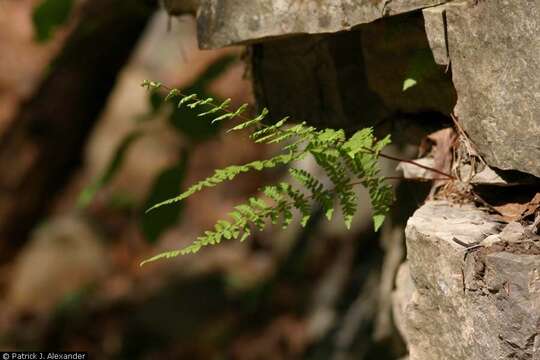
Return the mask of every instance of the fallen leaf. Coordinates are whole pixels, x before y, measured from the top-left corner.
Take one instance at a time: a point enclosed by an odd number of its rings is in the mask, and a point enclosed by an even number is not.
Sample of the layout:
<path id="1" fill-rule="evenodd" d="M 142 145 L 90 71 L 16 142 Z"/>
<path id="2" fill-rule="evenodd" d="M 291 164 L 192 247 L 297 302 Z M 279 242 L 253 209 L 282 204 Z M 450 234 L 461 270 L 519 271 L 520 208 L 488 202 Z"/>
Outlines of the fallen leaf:
<path id="1" fill-rule="evenodd" d="M 507 221 L 518 221 L 526 217 L 535 213 L 540 207 L 540 193 L 536 193 L 534 197 L 529 201 L 525 203 L 508 203 L 494 207 L 499 211 L 503 218 Z"/>
<path id="2" fill-rule="evenodd" d="M 457 135 L 453 128 L 446 128 L 435 132 L 427 136 L 428 139 L 432 141 L 434 145 L 431 153 L 434 159 L 434 168 L 449 175 L 451 169 L 453 159 L 452 154 L 452 149 L 456 139 Z"/>
<path id="3" fill-rule="evenodd" d="M 536 213 L 536 211 L 540 209 L 540 193 L 536 193 L 532 200 L 527 203 L 527 207 L 520 216 L 523 218 L 527 217 Z"/>

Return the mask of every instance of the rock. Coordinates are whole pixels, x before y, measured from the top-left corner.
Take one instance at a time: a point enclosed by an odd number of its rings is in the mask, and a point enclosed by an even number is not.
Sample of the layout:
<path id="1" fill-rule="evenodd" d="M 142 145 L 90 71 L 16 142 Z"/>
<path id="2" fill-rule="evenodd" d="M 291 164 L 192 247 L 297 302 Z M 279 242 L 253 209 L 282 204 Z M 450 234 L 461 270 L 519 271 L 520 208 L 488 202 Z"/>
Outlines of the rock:
<path id="1" fill-rule="evenodd" d="M 424 20 L 420 12 L 416 12 L 383 19 L 360 27 L 362 35 L 362 43 L 366 76 L 370 89 L 378 95 L 389 109 L 402 113 L 437 112 L 447 115 L 451 113 L 456 101 L 456 95 L 450 74 L 446 71 L 446 67 L 438 65 L 430 47 L 429 39 L 426 35 Z"/>
<path id="2" fill-rule="evenodd" d="M 14 312 L 27 312 L 35 314 L 47 314 L 68 296 L 82 290 L 102 278 L 106 274 L 108 261 L 106 253 L 95 231 L 81 218 L 69 215 L 63 217 L 51 219 L 35 231 L 30 241 L 23 249 L 16 261 L 11 282 L 7 296 L 9 308 Z"/>
<path id="3" fill-rule="evenodd" d="M 396 326 L 406 343 L 408 343 L 407 333 L 405 319 L 406 321 L 407 306 L 411 301 L 415 291 L 415 287 L 411 277 L 408 262 L 404 262 L 399 269 L 396 276 L 396 287 L 392 294 L 393 312 L 394 321 Z"/>
<path id="4" fill-rule="evenodd" d="M 430 48 L 431 48 L 435 62 L 440 65 L 449 65 L 450 61 L 447 42 L 446 19 L 446 5 L 424 8 L 422 11 L 424 18 L 425 29 Z"/>
<path id="5" fill-rule="evenodd" d="M 278 0 L 274 1 L 260 0 L 201 0 L 198 15 L 198 28 L 200 45 L 204 48 L 211 48 L 227 46 L 232 44 L 252 42 L 260 42 L 269 38 L 294 34 L 312 34 L 331 33 L 350 29 L 355 26 L 373 21 L 386 16 L 408 12 L 413 10 L 445 3 L 448 0 L 365 0 L 361 1 L 341 0 Z M 179 3 L 184 0 L 174 0 Z"/>
<path id="6" fill-rule="evenodd" d="M 304 35 L 266 41 L 252 47 L 252 66 L 255 92 L 259 105 L 269 108 L 273 122 L 290 115 L 294 120 L 305 121 L 314 126 L 341 128 L 352 130 L 380 123 L 396 114 L 408 114 L 434 112 L 449 115 L 455 105 L 456 97 L 450 74 L 445 73 L 445 67 L 437 65 L 433 59 L 423 26 L 422 17 L 420 13 L 396 16 L 361 26 L 352 31 L 320 35 Z M 414 79 L 415 85 L 403 91 L 404 82 L 408 79 Z M 432 117 L 436 123 L 437 117 Z"/>
<path id="7" fill-rule="evenodd" d="M 373 125 L 378 120 L 389 115 L 381 100 L 368 86 L 364 64 L 362 44 L 362 34 L 360 30 L 324 35 L 304 35 L 270 41 L 254 46 L 252 53 L 254 88 L 258 105 L 268 107 L 273 121 L 289 116 L 296 121 L 305 121 L 314 126 L 351 129 Z"/>
<path id="8" fill-rule="evenodd" d="M 196 14 L 199 4 L 199 0 L 161 0 L 162 5 L 169 14 L 173 16 L 178 16 L 186 14 Z"/>
<path id="9" fill-rule="evenodd" d="M 412 296 L 406 290 L 409 285 L 405 267 L 400 271 L 394 303 L 398 324 L 408 342 L 411 360 L 438 359 L 452 360 L 479 359 L 537 359 L 540 355 L 540 273 L 540 247 L 532 241 L 511 244 L 507 243 L 495 244 L 488 248 L 480 248 L 465 254 L 464 247 L 453 241 L 454 237 L 466 243 L 481 241 L 486 235 L 499 233 L 500 225 L 492 216 L 470 205 L 460 206 L 451 205 L 445 202 L 428 202 L 418 210 L 408 223 L 406 231 L 409 267 L 415 290 Z"/>
<path id="10" fill-rule="evenodd" d="M 491 1 L 460 2 L 448 4 L 446 11 L 448 40 L 449 51 L 452 65 L 453 81 L 458 94 L 458 100 L 455 113 L 474 144 L 490 166 L 506 170 L 511 169 L 529 173 L 540 178 L 540 5 L 539 1 L 519 0 L 510 1 L 502 0 L 489 0 Z"/>

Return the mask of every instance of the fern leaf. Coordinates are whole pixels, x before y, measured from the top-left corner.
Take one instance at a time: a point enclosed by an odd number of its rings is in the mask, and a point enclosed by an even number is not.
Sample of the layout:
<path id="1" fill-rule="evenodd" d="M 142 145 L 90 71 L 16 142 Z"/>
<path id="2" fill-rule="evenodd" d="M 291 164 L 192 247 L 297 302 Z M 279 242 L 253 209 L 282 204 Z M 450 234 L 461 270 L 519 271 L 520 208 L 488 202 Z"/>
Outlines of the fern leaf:
<path id="1" fill-rule="evenodd" d="M 266 160 L 260 161 L 255 161 L 242 165 L 234 165 L 221 169 L 216 170 L 213 175 L 197 183 L 184 192 L 177 196 L 157 204 L 148 209 L 146 212 L 149 212 L 163 206 L 173 204 L 179 202 L 196 193 L 206 188 L 215 186 L 227 180 L 233 180 L 238 175 L 253 170 L 259 171 L 265 169 L 273 168 L 277 166 L 286 165 L 297 159 L 299 155 L 292 152 L 286 154 L 282 154 Z"/>
<path id="2" fill-rule="evenodd" d="M 269 222 L 287 227 L 292 222 L 294 209 L 300 211 L 302 227 L 306 225 L 311 215 L 313 201 L 321 205 L 327 218 L 331 220 L 335 207 L 338 203 L 342 211 L 346 227 L 350 228 L 354 216 L 357 210 L 357 199 L 353 187 L 359 183 L 367 188 L 373 208 L 373 220 L 376 231 L 380 228 L 393 200 L 393 193 L 391 188 L 380 175 L 377 163 L 380 152 L 390 141 L 389 136 L 378 141 L 374 136 L 372 128 L 361 129 L 348 138 L 343 130 L 326 129 L 318 130 L 303 123 L 290 126 L 285 126 L 289 118 L 285 117 L 273 125 L 267 125 L 262 122 L 268 114 L 268 109 L 264 109 L 256 117 L 248 119 L 244 115 L 249 105 L 244 104 L 233 111 L 229 111 L 230 98 L 216 106 L 212 98 L 200 99 L 194 94 L 185 96 L 173 88 L 165 99 L 181 97 L 178 107 L 185 105 L 191 108 L 210 107 L 205 111 L 200 112 L 197 116 L 204 116 L 222 114 L 213 119 L 212 123 L 239 117 L 244 121 L 228 130 L 228 132 L 254 128 L 250 138 L 256 143 L 276 144 L 281 143 L 289 143 L 282 146 L 282 153 L 269 159 L 253 161 L 242 165 L 232 165 L 215 171 L 213 175 L 196 183 L 179 195 L 151 207 L 148 211 L 180 201 L 206 188 L 217 186 L 223 182 L 233 180 L 236 176 L 249 171 L 260 171 L 278 166 L 288 165 L 310 154 L 314 157 L 319 167 L 323 169 L 332 184 L 332 188 L 327 189 L 323 183 L 305 170 L 293 168 L 289 169 L 291 176 L 302 187 L 298 188 L 284 182 L 274 185 L 267 186 L 262 189 L 263 198 L 255 197 L 249 198 L 246 203 L 238 205 L 229 214 L 230 220 L 218 220 L 211 230 L 206 231 L 186 248 L 157 255 L 142 263 L 198 252 L 202 247 L 217 244 L 224 240 L 238 239 L 242 242 L 250 236 L 254 228 L 261 230 L 265 229 Z M 161 83 L 145 81 L 142 85 L 150 90 L 161 88 Z"/>
<path id="3" fill-rule="evenodd" d="M 212 104 L 213 106 L 211 109 L 205 112 L 198 114 L 199 117 L 202 117 L 216 113 L 220 111 L 226 111 L 231 101 L 231 99 L 229 98 L 225 100 L 219 105 L 216 105 L 218 106 Z"/>
<path id="4" fill-rule="evenodd" d="M 145 260 L 140 263 L 140 267 L 148 263 L 163 259 L 168 259 L 176 257 L 180 255 L 182 251 L 178 250 L 172 250 L 174 251 L 170 251 L 162 253 Z"/>
<path id="5" fill-rule="evenodd" d="M 197 95 L 196 94 L 192 94 L 190 95 L 189 95 L 182 97 L 178 104 L 178 108 L 180 108 L 184 105 L 189 103 L 189 102 L 194 100 L 197 99 Z"/>
<path id="6" fill-rule="evenodd" d="M 265 107 L 260 114 L 258 116 L 251 120 L 249 120 L 238 125 L 228 130 L 228 132 L 242 130 L 255 125 L 260 124 L 267 115 L 268 111 Z"/>
<path id="7" fill-rule="evenodd" d="M 181 94 L 179 90 L 177 89 L 171 89 L 165 98 L 164 101 L 168 101 L 174 98 L 181 96 Z"/>

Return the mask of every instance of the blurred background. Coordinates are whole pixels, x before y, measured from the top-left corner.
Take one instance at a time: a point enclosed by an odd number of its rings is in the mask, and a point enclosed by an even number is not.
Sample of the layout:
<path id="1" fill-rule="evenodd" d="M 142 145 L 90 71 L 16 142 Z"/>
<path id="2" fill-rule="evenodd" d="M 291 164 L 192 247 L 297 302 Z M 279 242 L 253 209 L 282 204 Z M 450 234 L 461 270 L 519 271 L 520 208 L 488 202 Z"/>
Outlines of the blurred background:
<path id="1" fill-rule="evenodd" d="M 181 192 L 189 184 L 212 173 L 215 168 L 272 156 L 278 148 L 251 144 L 244 134 L 228 134 L 192 113 L 163 101 L 164 94 L 148 92 L 139 85 L 146 79 L 222 99 L 231 97 L 235 105 L 254 102 L 244 47 L 202 51 L 197 48 L 195 20 L 188 15 L 172 19 L 154 1 L 70 0 L 0 0 L 0 350 L 70 350 L 89 351 L 92 359 L 399 359 L 406 351 L 391 319 L 391 299 L 395 273 L 404 256 L 402 230 L 404 221 L 420 201 L 408 187 L 397 186 L 398 197 L 406 199 L 379 234 L 373 234 L 369 207 L 361 208 L 352 231 L 346 231 L 340 220 L 329 224 L 318 216 L 305 228 L 271 229 L 241 243 L 231 242 L 190 255 L 138 267 L 141 261 L 164 250 L 181 248 L 265 184 L 284 177 L 284 170 L 248 175 L 195 196 L 182 203 L 144 215 L 147 207 Z"/>

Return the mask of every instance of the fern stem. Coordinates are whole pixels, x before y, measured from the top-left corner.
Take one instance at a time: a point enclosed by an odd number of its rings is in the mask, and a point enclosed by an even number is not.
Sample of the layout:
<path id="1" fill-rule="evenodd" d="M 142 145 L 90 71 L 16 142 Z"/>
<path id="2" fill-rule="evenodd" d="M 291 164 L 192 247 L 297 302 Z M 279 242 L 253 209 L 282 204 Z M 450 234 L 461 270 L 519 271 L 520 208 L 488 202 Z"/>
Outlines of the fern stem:
<path id="1" fill-rule="evenodd" d="M 455 180 L 455 177 L 451 175 L 432 167 L 426 166 L 414 161 L 414 160 L 405 159 L 385 154 L 381 152 L 381 153 L 378 154 L 379 156 L 387 159 L 395 161 L 408 163 L 419 167 L 424 169 L 438 174 L 444 176 L 448 179 Z M 370 149 L 366 149 L 368 152 L 375 153 L 374 151 Z M 435 179 L 430 179 L 433 180 L 437 180 Z"/>

